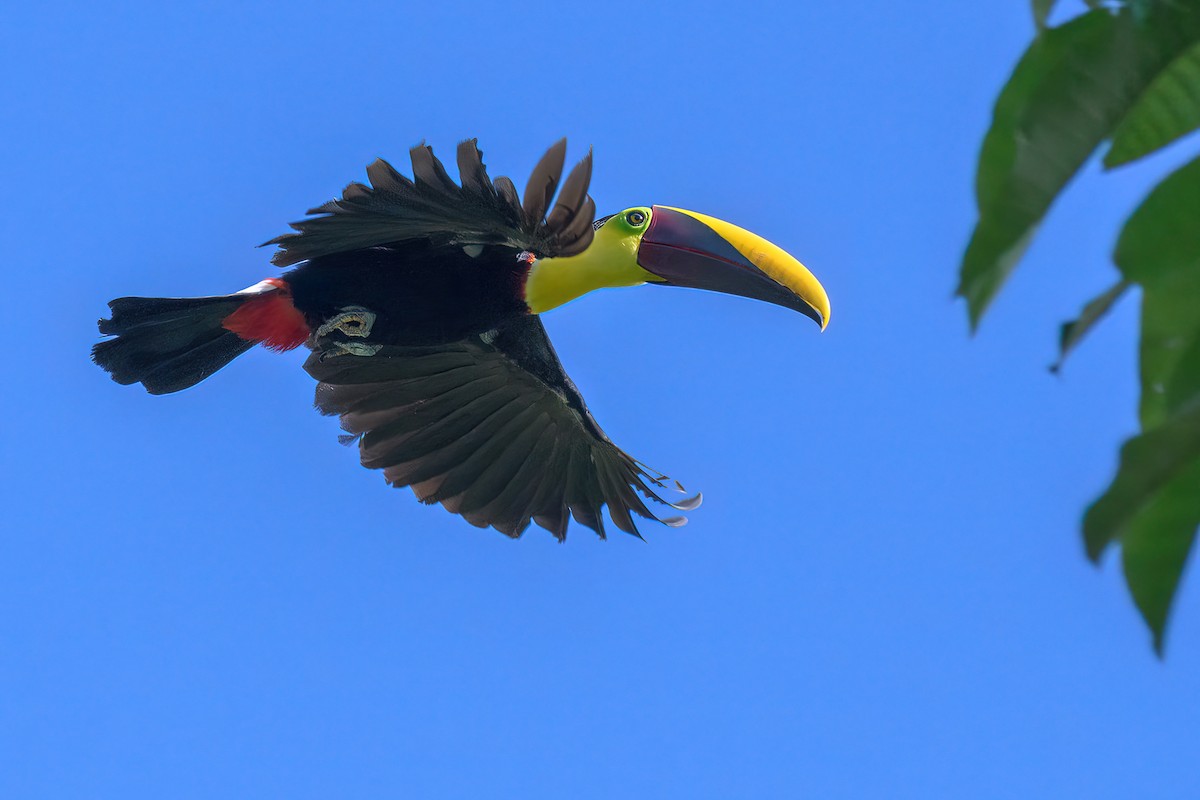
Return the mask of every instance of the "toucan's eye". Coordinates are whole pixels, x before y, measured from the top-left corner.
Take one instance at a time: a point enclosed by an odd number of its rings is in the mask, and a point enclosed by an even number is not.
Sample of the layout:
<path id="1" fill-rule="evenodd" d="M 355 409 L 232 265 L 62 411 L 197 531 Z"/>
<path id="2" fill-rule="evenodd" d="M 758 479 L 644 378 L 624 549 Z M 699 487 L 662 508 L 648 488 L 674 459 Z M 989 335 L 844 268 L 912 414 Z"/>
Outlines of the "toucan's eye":
<path id="1" fill-rule="evenodd" d="M 626 215 L 626 219 L 629 224 L 635 227 L 641 226 L 646 221 L 646 215 L 644 212 L 635 210 L 630 212 Z"/>

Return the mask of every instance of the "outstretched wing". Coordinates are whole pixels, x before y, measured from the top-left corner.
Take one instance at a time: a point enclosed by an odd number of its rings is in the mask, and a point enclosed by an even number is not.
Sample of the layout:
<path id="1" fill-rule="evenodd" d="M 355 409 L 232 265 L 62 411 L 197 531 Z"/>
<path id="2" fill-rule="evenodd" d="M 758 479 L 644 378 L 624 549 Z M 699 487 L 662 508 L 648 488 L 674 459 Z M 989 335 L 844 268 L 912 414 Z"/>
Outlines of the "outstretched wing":
<path id="1" fill-rule="evenodd" d="M 680 510 L 690 510 L 700 503 L 700 497 L 669 504 L 654 489 L 667 489 L 665 476 L 657 475 L 614 445 L 596 424 L 577 389 L 564 372 L 539 319 L 532 315 L 515 318 L 499 330 L 446 345 L 423 347 L 384 346 L 373 356 L 339 355 L 323 357 L 318 349 L 304 367 L 318 382 L 315 405 L 324 414 L 341 416 L 341 426 L 358 441 L 363 466 L 382 470 L 391 486 L 410 486 L 423 503 L 439 502 L 477 527 L 491 526 L 515 538 L 533 521 L 563 540 L 571 517 L 605 537 L 600 506 L 607 505 L 612 520 L 620 530 L 639 536 L 632 514 L 677 526 L 685 523 L 683 517 L 657 518 L 639 495 Z"/>
<path id="2" fill-rule="evenodd" d="M 564 164 L 566 140 L 560 140 L 547 151 L 533 171 L 521 202 L 512 181 L 505 177 L 490 180 L 474 138 L 459 144 L 457 158 L 461 185 L 454 182 L 428 145 L 411 148 L 413 180 L 403 175 L 381 158 L 366 168 L 370 186 L 355 182 L 347 185 L 341 197 L 306 212 L 314 217 L 290 225 L 296 232 L 282 235 L 265 243 L 280 245 L 271 261 L 280 267 L 325 255 L 417 239 L 431 240 L 436 244 L 506 246 L 544 256 L 563 256 L 581 253 L 592 242 L 595 204 L 587 194 L 592 169 L 591 152 L 572 170 L 554 201 Z"/>

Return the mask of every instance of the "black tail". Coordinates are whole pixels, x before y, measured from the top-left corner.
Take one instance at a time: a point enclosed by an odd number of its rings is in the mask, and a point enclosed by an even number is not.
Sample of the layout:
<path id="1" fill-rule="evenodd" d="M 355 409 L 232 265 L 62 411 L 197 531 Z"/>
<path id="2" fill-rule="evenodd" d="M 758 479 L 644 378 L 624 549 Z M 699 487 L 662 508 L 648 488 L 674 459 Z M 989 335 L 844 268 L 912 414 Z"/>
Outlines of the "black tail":
<path id="1" fill-rule="evenodd" d="M 96 344 L 92 350 L 92 359 L 120 384 L 141 383 L 151 394 L 167 394 L 187 388 L 205 379 L 255 344 L 222 327 L 222 322 L 243 303 L 253 298 L 253 293 L 223 296 L 192 298 L 150 298 L 126 297 L 110 301 L 111 319 L 99 320 L 100 333 L 117 337 Z"/>

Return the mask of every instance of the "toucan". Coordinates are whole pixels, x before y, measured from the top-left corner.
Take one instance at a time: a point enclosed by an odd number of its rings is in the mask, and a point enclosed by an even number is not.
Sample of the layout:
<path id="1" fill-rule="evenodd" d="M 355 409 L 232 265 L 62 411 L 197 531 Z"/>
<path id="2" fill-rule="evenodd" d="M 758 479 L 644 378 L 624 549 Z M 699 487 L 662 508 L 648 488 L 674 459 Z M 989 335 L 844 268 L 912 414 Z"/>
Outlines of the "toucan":
<path id="1" fill-rule="evenodd" d="M 176 392 L 195 385 L 255 345 L 282 352 L 305 344 L 311 351 L 303 367 L 318 382 L 314 404 L 321 413 L 340 417 L 344 443 L 357 445 L 362 465 L 380 470 L 389 485 L 410 488 L 422 503 L 438 503 L 474 525 L 517 537 L 533 522 L 564 541 L 571 518 L 605 538 L 602 506 L 618 529 L 640 537 L 633 515 L 678 527 L 686 518 L 654 514 L 646 501 L 689 512 L 701 500 L 617 447 L 600 428 L 555 354 L 539 316 L 595 289 L 643 285 L 693 287 L 752 298 L 799 311 L 825 328 L 831 314 L 827 294 L 811 272 L 781 248 L 737 226 L 699 213 L 667 206 L 636 206 L 598 219 L 588 190 L 592 172 L 591 152 L 562 180 L 567 140 L 559 140 L 540 158 L 520 198 L 511 179 L 489 177 L 475 139 L 457 146 L 458 183 L 424 143 L 411 149 L 412 179 L 380 158 L 367 167 L 368 185 L 356 182 L 266 245 L 277 245 L 271 262 L 291 269 L 233 294 L 191 298 L 122 297 L 109 303 L 110 318 L 101 320 L 92 359 L 122 385 L 141 383 L 152 395 Z"/>

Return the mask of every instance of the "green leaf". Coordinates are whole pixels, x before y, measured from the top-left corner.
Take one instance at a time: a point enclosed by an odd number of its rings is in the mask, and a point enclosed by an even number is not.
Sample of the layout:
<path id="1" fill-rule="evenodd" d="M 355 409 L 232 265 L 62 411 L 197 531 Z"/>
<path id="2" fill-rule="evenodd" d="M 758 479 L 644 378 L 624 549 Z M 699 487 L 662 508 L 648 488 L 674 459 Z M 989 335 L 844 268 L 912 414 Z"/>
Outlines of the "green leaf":
<path id="1" fill-rule="evenodd" d="M 973 329 L 1019 260 L 1055 198 L 1106 138 L 1116 137 L 1105 162 L 1111 166 L 1149 153 L 1200 125 L 1200 0 L 1084 0 L 1093 9 L 1056 28 L 1044 27 L 1055 0 L 1031 0 L 1039 31 L 997 99 L 992 122 L 982 146 L 975 180 L 979 218 L 963 257 L 958 294 L 966 299 Z M 1200 158 L 1171 175 L 1151 192 L 1123 227 L 1114 255 L 1124 280 L 1086 305 L 1079 319 L 1062 328 L 1060 363 L 1133 282 L 1142 285 L 1141 412 L 1142 433 L 1123 446 L 1117 478 L 1084 515 L 1084 538 L 1089 555 L 1096 560 L 1110 543 L 1121 541 L 1128 587 L 1161 648 L 1172 601 L 1200 521 Z"/>
<path id="2" fill-rule="evenodd" d="M 1192 269 L 1200 263 L 1200 157 L 1175 171 L 1155 187 L 1124 224 L 1114 252 L 1114 261 L 1127 279 L 1149 286 L 1173 277 L 1177 271 Z"/>
<path id="3" fill-rule="evenodd" d="M 1178 477 L 1159 491 L 1127 528 L 1121 542 L 1123 566 L 1127 584 L 1138 608 L 1153 634 L 1155 651 L 1162 656 L 1165 632 L 1173 600 L 1200 523 L 1200 460 L 1180 472 Z"/>
<path id="4" fill-rule="evenodd" d="M 1106 136 L 1136 97 L 1145 60 L 1130 15 L 1094 10 L 1039 35 L 1022 58 L 996 102 L 993 121 L 982 146 L 976 180 L 979 219 L 964 256 L 957 293 L 966 298 L 973 329 L 1019 259 L 1051 202 Z"/>
<path id="5" fill-rule="evenodd" d="M 1161 655 L 1165 630 L 1173 598 L 1200 522 L 1200 403 L 1195 403 L 1162 426 L 1129 440 L 1121 449 L 1119 472 L 1105 494 L 1088 509 L 1083 522 L 1088 555 L 1095 561 L 1109 544 L 1120 539 L 1127 583 L 1139 609 L 1153 633 L 1156 649 Z"/>
<path id="6" fill-rule="evenodd" d="M 1163 392 L 1166 414 L 1174 415 L 1200 397 L 1200 325 L 1192 325 L 1189 333 L 1193 337 L 1190 343 L 1178 348 L 1173 369 L 1167 379 Z M 1200 301 L 1200 296 L 1193 296 L 1194 300 Z"/>
<path id="7" fill-rule="evenodd" d="M 1103 159 L 1105 167 L 1112 168 L 1140 158 L 1168 144 L 1200 127 L 1200 42 L 1183 52 L 1153 80 L 1113 133 L 1113 144 Z"/>
<path id="8" fill-rule="evenodd" d="M 1172 270 L 1143 289 L 1141 359 L 1142 397 L 1141 417 L 1144 433 L 1123 445 L 1117 477 L 1103 496 L 1088 510 L 1084 520 L 1084 538 L 1089 555 L 1095 560 L 1111 542 L 1120 540 L 1126 579 L 1135 602 L 1154 635 L 1155 648 L 1161 655 L 1171 605 L 1200 521 L 1200 313 L 1200 267 Z"/>
<path id="9" fill-rule="evenodd" d="M 1032 0 L 1032 8 L 1035 24 L 1039 30 L 1045 29 L 1047 19 L 1055 4 L 1055 0 Z"/>
<path id="10" fill-rule="evenodd" d="M 1143 430 L 1150 430 L 1164 423 L 1182 407 L 1191 401 L 1197 390 L 1197 375 L 1194 371 L 1195 349 L 1200 336 L 1200 270 L 1181 271 L 1174 279 L 1143 290 L 1139 363 L 1141 381 L 1140 420 Z"/>
<path id="11" fill-rule="evenodd" d="M 1140 416 L 1143 429 L 1150 429 L 1164 422 L 1170 414 L 1191 400 L 1200 382 L 1200 355 L 1194 351 L 1200 330 L 1200 227 L 1200 157 L 1175 171 L 1152 190 L 1123 226 L 1113 257 L 1125 278 L 1144 286 L 1140 356 L 1142 390 Z"/>
<path id="12" fill-rule="evenodd" d="M 1108 545 L 1121 538 L 1153 503 L 1157 495 L 1200 461 L 1200 405 L 1196 405 L 1163 425 L 1129 440 L 1121 448 L 1119 469 L 1116 477 L 1105 493 L 1087 511 L 1084 518 L 1085 543 L 1089 557 L 1096 561 Z M 1195 500 L 1200 504 L 1200 493 Z"/>
<path id="13" fill-rule="evenodd" d="M 1060 353 L 1057 362 L 1050 368 L 1055 374 L 1060 370 L 1068 355 L 1082 340 L 1096 323 L 1106 315 L 1131 285 L 1129 281 L 1123 279 L 1087 303 L 1082 310 L 1079 317 L 1062 325 L 1060 332 Z"/>
<path id="14" fill-rule="evenodd" d="M 1084 520 L 1084 536 L 1089 555 L 1095 559 L 1113 541 L 1120 539 L 1126 579 L 1137 607 L 1153 632 L 1155 648 L 1161 654 L 1172 602 L 1200 522 L 1200 267 L 1200 235 L 1194 230 L 1197 206 L 1200 201 L 1200 162 L 1199 158 L 1176 171 L 1156 186 L 1124 225 L 1114 256 L 1126 280 L 1138 280 L 1143 286 L 1140 354 L 1142 435 L 1130 440 L 1122 449 L 1119 473 L 1105 494 L 1089 509 Z"/>
<path id="15" fill-rule="evenodd" d="M 1155 10 L 1155 4 L 1163 0 L 1118 0 L 1129 6 L 1134 16 L 1134 19 L 1140 23 L 1150 19 Z M 1085 0 L 1090 7 L 1096 7 L 1104 0 Z M 1176 2 L 1176 0 L 1166 0 L 1167 3 L 1171 3 Z"/>
<path id="16" fill-rule="evenodd" d="M 1156 3 L 1113 11 L 1094 9 L 1059 27 L 1047 29 L 1034 39 L 996 101 L 993 120 L 982 146 L 976 179 L 976 194 L 980 216 L 962 261 L 958 294 L 966 299 L 973 329 L 1016 264 L 1053 200 L 1135 103 L 1145 87 L 1181 52 L 1200 40 L 1200 10 L 1194 4 Z"/>

